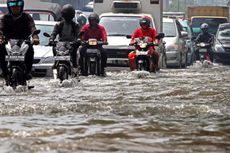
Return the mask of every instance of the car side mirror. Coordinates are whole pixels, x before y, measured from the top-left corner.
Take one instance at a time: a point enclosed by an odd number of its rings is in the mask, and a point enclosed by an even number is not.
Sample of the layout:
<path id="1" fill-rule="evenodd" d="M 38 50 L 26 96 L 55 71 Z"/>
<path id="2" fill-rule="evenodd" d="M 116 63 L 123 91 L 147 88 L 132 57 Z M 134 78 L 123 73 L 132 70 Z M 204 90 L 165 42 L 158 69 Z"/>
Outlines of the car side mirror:
<path id="1" fill-rule="evenodd" d="M 163 33 L 159 33 L 156 37 L 158 40 L 164 38 L 165 36 L 165 34 Z"/>
<path id="2" fill-rule="evenodd" d="M 183 38 L 187 38 L 188 37 L 188 33 L 185 31 L 181 31 L 181 37 Z"/>

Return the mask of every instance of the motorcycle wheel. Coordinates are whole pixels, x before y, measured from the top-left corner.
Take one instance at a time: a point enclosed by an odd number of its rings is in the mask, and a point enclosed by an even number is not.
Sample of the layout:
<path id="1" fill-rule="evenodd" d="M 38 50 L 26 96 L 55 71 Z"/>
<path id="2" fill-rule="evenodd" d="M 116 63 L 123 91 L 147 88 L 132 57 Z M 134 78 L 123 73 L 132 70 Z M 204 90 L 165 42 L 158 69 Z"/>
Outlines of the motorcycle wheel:
<path id="1" fill-rule="evenodd" d="M 19 71 L 17 68 L 13 68 L 12 72 L 11 81 L 11 85 L 13 89 L 17 89 L 15 88 L 19 85 L 26 85 L 26 83 L 25 79 L 23 75 L 23 72 Z"/>
<path id="2" fill-rule="evenodd" d="M 90 75 L 95 75 L 96 73 L 96 62 L 89 62 L 89 69 Z"/>
<path id="3" fill-rule="evenodd" d="M 68 79 L 68 73 L 67 69 L 63 66 L 60 66 L 58 69 L 58 78 L 59 78 L 61 83 L 63 82 L 61 81 Z"/>

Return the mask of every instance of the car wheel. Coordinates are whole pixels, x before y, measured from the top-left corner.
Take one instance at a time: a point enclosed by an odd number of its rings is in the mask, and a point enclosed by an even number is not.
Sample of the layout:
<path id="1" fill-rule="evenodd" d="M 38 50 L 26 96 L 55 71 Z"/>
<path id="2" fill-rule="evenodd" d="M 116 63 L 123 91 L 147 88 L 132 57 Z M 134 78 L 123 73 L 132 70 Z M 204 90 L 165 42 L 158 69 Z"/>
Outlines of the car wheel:
<path id="1" fill-rule="evenodd" d="M 182 66 L 182 53 L 180 51 L 179 56 L 179 61 L 178 65 L 181 70 Z"/>

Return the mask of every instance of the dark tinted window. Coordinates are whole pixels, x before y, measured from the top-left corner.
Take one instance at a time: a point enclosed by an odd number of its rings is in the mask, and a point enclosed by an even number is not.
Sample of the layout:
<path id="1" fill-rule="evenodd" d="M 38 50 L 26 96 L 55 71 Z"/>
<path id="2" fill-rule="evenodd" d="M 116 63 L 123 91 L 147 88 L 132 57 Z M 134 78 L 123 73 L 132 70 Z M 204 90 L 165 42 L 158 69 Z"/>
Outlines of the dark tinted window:
<path id="1" fill-rule="evenodd" d="M 217 30 L 219 26 L 219 24 L 224 23 L 228 22 L 227 21 L 227 19 L 223 18 L 193 18 L 192 20 L 192 24 L 191 24 L 194 31 L 194 28 L 200 28 L 201 24 L 206 23 L 209 25 L 209 32 L 213 33 L 211 34 L 216 34 Z"/>

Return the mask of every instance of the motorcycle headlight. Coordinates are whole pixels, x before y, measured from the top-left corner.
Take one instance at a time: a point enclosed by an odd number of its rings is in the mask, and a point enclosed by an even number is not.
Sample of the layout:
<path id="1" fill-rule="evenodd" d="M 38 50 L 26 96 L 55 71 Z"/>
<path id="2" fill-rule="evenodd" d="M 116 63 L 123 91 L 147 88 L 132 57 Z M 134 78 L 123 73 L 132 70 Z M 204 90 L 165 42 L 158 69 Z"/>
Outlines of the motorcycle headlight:
<path id="1" fill-rule="evenodd" d="M 94 46 L 97 45 L 97 40 L 95 39 L 90 39 L 89 38 L 88 43 L 90 46 Z"/>
<path id="2" fill-rule="evenodd" d="M 57 55 L 62 56 L 68 55 L 69 54 L 69 50 L 56 50 L 57 54 Z"/>
<path id="3" fill-rule="evenodd" d="M 142 48 L 142 49 L 147 47 L 147 43 L 140 43 L 140 48 Z"/>

